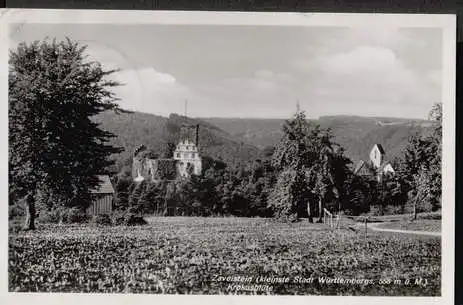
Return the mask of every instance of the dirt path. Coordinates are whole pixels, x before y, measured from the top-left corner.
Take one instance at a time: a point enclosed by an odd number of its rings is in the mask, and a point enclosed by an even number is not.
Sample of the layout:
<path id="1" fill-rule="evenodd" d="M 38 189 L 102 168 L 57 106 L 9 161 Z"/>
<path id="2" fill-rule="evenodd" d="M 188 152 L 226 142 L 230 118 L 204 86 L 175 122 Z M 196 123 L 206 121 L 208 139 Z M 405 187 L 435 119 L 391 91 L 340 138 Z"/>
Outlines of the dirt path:
<path id="1" fill-rule="evenodd" d="M 395 229 L 383 228 L 377 227 L 383 223 L 369 223 L 368 225 L 368 229 L 372 229 L 373 231 L 386 232 L 398 233 L 413 234 L 421 235 L 436 236 L 441 236 L 441 232 L 420 231 L 406 230 Z"/>

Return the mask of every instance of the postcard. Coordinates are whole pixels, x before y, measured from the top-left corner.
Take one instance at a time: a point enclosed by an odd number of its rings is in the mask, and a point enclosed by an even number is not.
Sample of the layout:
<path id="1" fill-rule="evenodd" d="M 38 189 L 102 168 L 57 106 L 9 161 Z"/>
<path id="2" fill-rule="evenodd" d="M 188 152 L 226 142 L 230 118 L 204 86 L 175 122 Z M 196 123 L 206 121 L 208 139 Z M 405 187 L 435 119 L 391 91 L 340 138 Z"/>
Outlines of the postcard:
<path id="1" fill-rule="evenodd" d="M 0 20 L 2 74 L 0 80 L 3 104 L 4 177 L 4 235 L 1 259 L 4 273 L 2 298 L 13 304 L 31 302 L 47 304 L 109 302 L 116 304 L 141 303 L 239 303 L 344 304 L 348 303 L 453 304 L 454 247 L 455 89 L 455 15 L 199 12 L 159 11 L 40 10 L 2 10 Z"/>

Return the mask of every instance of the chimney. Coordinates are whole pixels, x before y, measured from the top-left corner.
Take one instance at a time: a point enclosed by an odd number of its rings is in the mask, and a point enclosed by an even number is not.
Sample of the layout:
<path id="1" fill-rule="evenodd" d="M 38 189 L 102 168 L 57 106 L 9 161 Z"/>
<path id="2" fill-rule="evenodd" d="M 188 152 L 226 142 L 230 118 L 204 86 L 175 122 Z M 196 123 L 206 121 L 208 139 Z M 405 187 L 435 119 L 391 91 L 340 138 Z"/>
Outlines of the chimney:
<path id="1" fill-rule="evenodd" d="M 196 124 L 196 134 L 195 143 L 197 147 L 199 143 L 199 124 Z"/>

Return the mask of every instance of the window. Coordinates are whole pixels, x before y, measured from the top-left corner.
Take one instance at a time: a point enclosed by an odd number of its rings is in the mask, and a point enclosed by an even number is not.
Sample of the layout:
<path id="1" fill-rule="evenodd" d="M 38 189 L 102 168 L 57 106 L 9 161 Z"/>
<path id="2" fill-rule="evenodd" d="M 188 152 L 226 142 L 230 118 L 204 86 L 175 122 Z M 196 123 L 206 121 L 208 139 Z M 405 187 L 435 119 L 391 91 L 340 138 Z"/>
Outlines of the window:
<path id="1" fill-rule="evenodd" d="M 177 158 L 180 158 L 180 153 L 178 153 L 176 154 Z"/>

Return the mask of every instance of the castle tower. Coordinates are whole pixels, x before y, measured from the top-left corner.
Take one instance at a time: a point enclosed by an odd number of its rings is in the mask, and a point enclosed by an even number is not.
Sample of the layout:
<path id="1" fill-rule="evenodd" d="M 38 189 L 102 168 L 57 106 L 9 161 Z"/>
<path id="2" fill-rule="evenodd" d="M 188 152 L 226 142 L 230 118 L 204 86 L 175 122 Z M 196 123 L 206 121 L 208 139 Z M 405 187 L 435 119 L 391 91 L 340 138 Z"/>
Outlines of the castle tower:
<path id="1" fill-rule="evenodd" d="M 202 170 L 202 163 L 201 158 L 199 152 L 199 125 L 193 126 L 188 125 L 184 124 L 181 128 L 180 141 L 177 146 L 174 152 L 174 159 L 178 161 L 178 171 L 181 177 L 189 177 L 192 175 L 200 175 Z"/>

